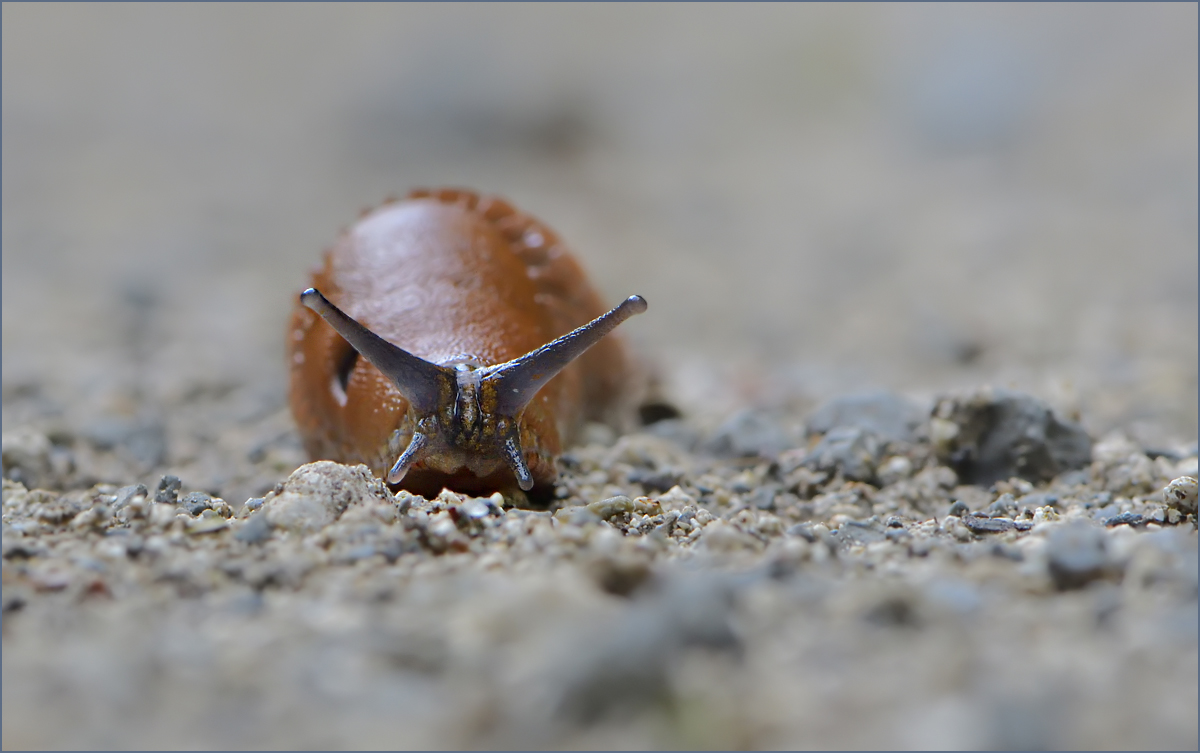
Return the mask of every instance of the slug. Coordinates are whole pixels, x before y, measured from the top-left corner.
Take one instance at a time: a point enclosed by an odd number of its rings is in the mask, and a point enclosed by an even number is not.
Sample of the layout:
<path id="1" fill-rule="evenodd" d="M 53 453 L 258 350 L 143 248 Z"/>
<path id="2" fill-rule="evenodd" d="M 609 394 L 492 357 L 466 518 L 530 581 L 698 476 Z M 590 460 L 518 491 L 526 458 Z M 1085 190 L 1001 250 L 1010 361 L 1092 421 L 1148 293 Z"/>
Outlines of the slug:
<path id="1" fill-rule="evenodd" d="M 305 448 L 312 458 L 365 464 L 391 485 L 430 497 L 445 488 L 469 494 L 530 492 L 529 497 L 549 499 L 557 474 L 556 461 L 566 444 L 588 419 L 611 423 L 630 407 L 634 369 L 621 339 L 605 336 L 628 317 L 646 311 L 647 301 L 635 294 L 608 312 L 560 238 L 544 224 L 500 199 L 461 190 L 419 190 L 364 213 L 325 254 L 323 267 L 313 272 L 312 287 L 303 292 L 290 320 L 287 350 L 290 369 L 289 402 Z"/>

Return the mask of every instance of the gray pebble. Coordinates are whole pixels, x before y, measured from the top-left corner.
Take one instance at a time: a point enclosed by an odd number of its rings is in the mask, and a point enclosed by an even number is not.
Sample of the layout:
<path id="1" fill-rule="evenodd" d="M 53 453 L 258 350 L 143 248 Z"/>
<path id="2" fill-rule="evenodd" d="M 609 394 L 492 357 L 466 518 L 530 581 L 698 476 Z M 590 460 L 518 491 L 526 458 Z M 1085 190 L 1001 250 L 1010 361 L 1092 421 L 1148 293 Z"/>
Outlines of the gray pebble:
<path id="1" fill-rule="evenodd" d="M 786 530 L 786 534 L 790 536 L 797 536 L 802 538 L 811 543 L 815 543 L 819 538 L 813 528 L 813 524 L 809 522 L 801 522 L 790 527 Z"/>
<path id="2" fill-rule="evenodd" d="M 839 427 L 861 429 L 887 441 L 899 442 L 911 439 L 915 429 L 927 419 L 928 411 L 925 407 L 901 395 L 884 391 L 878 391 L 832 399 L 821 406 L 806 419 L 806 427 L 809 434 L 825 434 Z"/>
<path id="3" fill-rule="evenodd" d="M 1001 533 L 1010 530 L 1014 529 L 1014 522 L 1010 519 L 1000 517 L 994 518 L 984 517 L 977 514 L 962 515 L 961 521 L 972 533 L 981 534 Z"/>
<path id="4" fill-rule="evenodd" d="M 1046 549 L 1048 571 L 1056 587 L 1060 590 L 1081 588 L 1092 581 L 1105 576 L 1111 568 L 1106 548 L 1105 535 L 1102 529 L 1081 522 L 1063 526 L 1052 532 L 1048 539 Z"/>
<path id="5" fill-rule="evenodd" d="M 656 422 L 643 428 L 641 432 L 665 439 L 685 450 L 691 451 L 699 444 L 700 438 L 698 433 L 692 425 L 681 419 L 668 419 Z"/>
<path id="6" fill-rule="evenodd" d="M 956 500 L 950 507 L 948 514 L 952 516 L 962 517 L 969 513 L 969 508 L 962 500 Z"/>
<path id="7" fill-rule="evenodd" d="M 1007 493 L 1002 495 L 988 507 L 988 513 L 995 516 L 1010 516 L 1016 513 L 1018 509 L 1018 505 L 1013 495 Z"/>
<path id="8" fill-rule="evenodd" d="M 1019 510 L 1032 509 L 1048 506 L 1057 507 L 1059 502 L 1059 495 L 1049 492 L 1034 492 L 1023 496 L 1017 501 Z"/>
<path id="9" fill-rule="evenodd" d="M 1112 527 L 1120 525 L 1125 525 L 1136 526 L 1141 525 L 1144 521 L 1144 517 L 1139 514 L 1131 512 L 1127 512 L 1108 518 L 1103 521 L 1106 527 Z"/>
<path id="10" fill-rule="evenodd" d="M 249 518 L 233 535 L 235 539 L 250 544 L 257 544 L 266 541 L 270 536 L 272 527 L 265 514 L 259 513 Z"/>
<path id="11" fill-rule="evenodd" d="M 774 415 L 763 411 L 747 410 L 736 414 L 719 427 L 707 444 L 709 451 L 719 456 L 746 457 L 774 457 L 794 445 L 793 441 Z"/>
<path id="12" fill-rule="evenodd" d="M 142 484 L 137 484 L 120 488 L 116 493 L 114 503 L 114 509 L 119 509 L 127 505 L 135 496 L 139 496 L 149 497 L 148 489 Z"/>
<path id="13" fill-rule="evenodd" d="M 189 514 L 196 516 L 206 509 L 212 509 L 212 500 L 211 496 L 203 492 L 190 492 L 180 499 L 179 504 L 185 508 Z"/>
<path id="14" fill-rule="evenodd" d="M 154 501 L 157 503 L 174 504 L 178 502 L 178 493 L 182 485 L 181 479 L 173 475 L 164 475 L 160 481 L 155 494 Z"/>
<path id="15" fill-rule="evenodd" d="M 840 470 L 844 478 L 855 481 L 870 482 L 875 479 L 875 468 L 882 455 L 882 444 L 874 434 L 859 428 L 847 427 L 837 427 L 828 432 L 808 454 L 804 461 L 804 465 L 814 470 L 823 471 Z"/>
<path id="16" fill-rule="evenodd" d="M 758 509 L 765 510 L 774 510 L 776 498 L 781 490 L 778 484 L 765 484 L 749 494 L 749 503 Z"/>

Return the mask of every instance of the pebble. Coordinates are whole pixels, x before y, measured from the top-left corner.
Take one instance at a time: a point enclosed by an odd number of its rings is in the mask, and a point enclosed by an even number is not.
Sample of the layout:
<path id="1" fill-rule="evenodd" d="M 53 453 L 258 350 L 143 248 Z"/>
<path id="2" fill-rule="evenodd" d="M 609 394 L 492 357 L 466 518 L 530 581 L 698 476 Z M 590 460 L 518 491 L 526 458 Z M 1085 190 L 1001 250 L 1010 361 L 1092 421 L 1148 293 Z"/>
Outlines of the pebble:
<path id="1" fill-rule="evenodd" d="M 133 498 L 139 496 L 144 497 L 148 497 L 149 493 L 146 487 L 142 484 L 136 484 L 119 488 L 116 493 L 114 503 L 114 509 L 120 509 L 128 505 Z"/>
<path id="2" fill-rule="evenodd" d="M 155 503 L 172 504 L 178 503 L 178 493 L 182 486 L 181 480 L 177 477 L 173 475 L 164 475 L 161 479 L 156 491 L 154 499 Z"/>
<path id="3" fill-rule="evenodd" d="M 823 471 L 840 471 L 845 479 L 870 483 L 875 479 L 875 468 L 881 456 L 882 444 L 873 433 L 854 427 L 837 427 L 826 433 L 814 448 L 809 452 L 804 461 L 804 465 L 812 470 Z"/>
<path id="4" fill-rule="evenodd" d="M 1103 529 L 1081 522 L 1065 523 L 1050 533 L 1046 546 L 1047 568 L 1054 585 L 1060 590 L 1078 589 L 1097 579 L 1105 577 L 1113 569 L 1109 560 Z"/>
<path id="5" fill-rule="evenodd" d="M 273 527 L 302 532 L 316 531 L 337 520 L 350 504 L 365 504 L 371 501 L 388 505 L 393 505 L 393 497 L 381 481 L 373 476 L 365 465 L 347 466 L 329 461 L 316 461 L 302 466 L 292 473 L 279 489 L 268 494 L 259 514 L 265 514 Z"/>
<path id="6" fill-rule="evenodd" d="M 212 497 L 206 493 L 202 492 L 189 492 L 179 500 L 179 504 L 193 516 L 198 516 L 202 511 L 212 509 L 213 503 Z"/>
<path id="7" fill-rule="evenodd" d="M 1163 489 L 1163 499 L 1168 506 L 1188 514 L 1197 514 L 1197 479 L 1189 476 L 1184 476 L 1173 480 Z"/>
<path id="8" fill-rule="evenodd" d="M 899 442 L 911 439 L 916 428 L 928 418 L 928 409 L 903 395 L 885 391 L 877 391 L 835 398 L 825 403 L 807 417 L 805 423 L 808 434 L 826 434 L 836 428 L 854 428 L 869 432 L 886 441 Z"/>
<path id="9" fill-rule="evenodd" d="M 270 536 L 272 527 L 270 522 L 265 514 L 259 513 L 252 516 L 233 533 L 234 539 L 250 544 L 258 544 L 267 540 Z"/>
<path id="10" fill-rule="evenodd" d="M 961 521 L 972 533 L 983 534 L 1000 533 L 1014 529 L 1014 522 L 1010 519 L 999 517 L 992 518 L 976 514 L 962 515 Z"/>
<path id="11" fill-rule="evenodd" d="M 878 467 L 876 471 L 880 484 L 884 486 L 890 485 L 907 478 L 913 474 L 913 463 L 908 457 L 897 455 L 886 458 Z"/>
<path id="12" fill-rule="evenodd" d="M 732 524 L 718 520 L 705 527 L 701 539 L 701 544 L 707 549 L 718 552 L 731 552 L 743 550 L 756 550 L 762 547 L 762 543 L 759 539 L 744 532 Z"/>
<path id="13" fill-rule="evenodd" d="M 940 430 L 937 450 L 940 458 L 954 469 L 965 482 L 985 486 L 1015 476 L 1034 482 L 1049 480 L 1061 472 L 1087 465 L 1091 459 L 1092 440 L 1078 424 L 1058 418 L 1045 403 L 1029 395 L 998 389 L 985 389 L 965 397 L 942 398 L 934 410 L 934 417 L 953 426 Z"/>
<path id="14" fill-rule="evenodd" d="M 988 508 L 988 513 L 997 516 L 1010 516 L 1015 514 L 1018 510 L 1018 506 L 1016 500 L 1012 494 L 1003 494 L 994 502 Z"/>
<path id="15" fill-rule="evenodd" d="M 736 414 L 721 425 L 707 443 L 708 450 L 717 456 L 730 457 L 758 457 L 773 458 L 794 445 L 794 441 L 780 424 L 774 415 L 760 410 L 746 410 Z"/>
<path id="16" fill-rule="evenodd" d="M 1103 521 L 1106 527 L 1112 527 L 1120 525 L 1138 526 L 1144 522 L 1144 517 L 1139 514 L 1131 512 L 1126 512 L 1112 517 L 1108 518 Z"/>

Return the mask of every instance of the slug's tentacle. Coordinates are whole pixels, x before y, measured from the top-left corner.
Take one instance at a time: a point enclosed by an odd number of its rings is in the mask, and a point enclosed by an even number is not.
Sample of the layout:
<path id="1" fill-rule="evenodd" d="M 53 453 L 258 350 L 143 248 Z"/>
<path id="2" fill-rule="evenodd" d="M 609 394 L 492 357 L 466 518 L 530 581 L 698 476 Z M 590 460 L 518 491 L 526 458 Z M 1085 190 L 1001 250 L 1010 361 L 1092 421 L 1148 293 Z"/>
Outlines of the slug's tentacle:
<path id="1" fill-rule="evenodd" d="M 523 451 L 520 445 L 519 436 L 519 429 L 515 421 L 509 429 L 502 434 L 502 451 L 505 459 L 517 478 L 519 488 L 528 492 L 534 486 L 534 480 L 525 460 Z"/>
<path id="2" fill-rule="evenodd" d="M 521 357 L 495 367 L 485 380 L 495 385 L 497 400 L 497 413 L 516 418 L 542 387 L 572 361 L 581 355 L 629 317 L 647 311 L 648 304 L 640 295 L 633 295 L 608 312 L 588 323 Z"/>
<path id="3" fill-rule="evenodd" d="M 420 431 L 415 431 L 407 448 L 399 457 L 388 473 L 387 479 L 388 483 L 397 484 L 401 482 L 409 469 L 419 458 L 420 454 L 429 441 L 428 436 Z"/>
<path id="4" fill-rule="evenodd" d="M 384 340 L 339 309 L 314 288 L 310 288 L 301 293 L 300 300 L 303 305 L 320 315 L 363 356 L 393 382 L 419 416 L 430 415 L 438 410 L 448 380 L 453 383 L 453 374 L 444 368 L 423 360 Z"/>

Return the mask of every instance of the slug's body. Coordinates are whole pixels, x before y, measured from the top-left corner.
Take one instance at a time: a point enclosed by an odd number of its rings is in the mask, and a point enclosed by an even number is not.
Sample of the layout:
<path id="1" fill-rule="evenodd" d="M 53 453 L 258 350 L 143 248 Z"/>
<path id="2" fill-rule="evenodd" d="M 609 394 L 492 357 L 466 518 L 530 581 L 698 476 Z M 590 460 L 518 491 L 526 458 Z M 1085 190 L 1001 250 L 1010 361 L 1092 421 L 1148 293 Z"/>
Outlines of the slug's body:
<path id="1" fill-rule="evenodd" d="M 603 336 L 630 315 L 645 310 L 645 301 L 634 296 L 608 314 L 577 264 L 550 229 L 501 200 L 463 191 L 418 192 L 363 215 L 329 252 L 292 317 L 289 330 L 290 404 L 306 448 L 311 457 L 364 463 L 391 482 L 418 493 L 435 494 L 443 487 L 474 494 L 538 487 L 543 494 L 552 488 L 561 447 L 586 420 L 608 420 L 629 407 L 625 390 L 632 373 L 622 342 Z"/>

